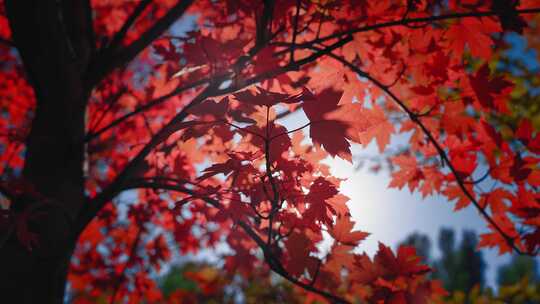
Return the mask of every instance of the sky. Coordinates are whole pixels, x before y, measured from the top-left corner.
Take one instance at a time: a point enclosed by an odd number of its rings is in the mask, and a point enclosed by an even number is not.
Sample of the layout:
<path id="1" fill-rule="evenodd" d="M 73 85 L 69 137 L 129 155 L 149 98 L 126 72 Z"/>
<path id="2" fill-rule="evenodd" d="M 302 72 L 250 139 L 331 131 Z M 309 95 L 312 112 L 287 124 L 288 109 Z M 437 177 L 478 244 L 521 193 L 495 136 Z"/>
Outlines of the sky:
<path id="1" fill-rule="evenodd" d="M 487 232 L 486 224 L 472 205 L 457 212 L 453 211 L 454 205 L 441 195 L 431 196 L 424 199 L 419 193 L 411 193 L 406 187 L 400 190 L 387 187 L 390 182 L 390 174 L 383 170 L 376 174 L 369 171 L 366 166 L 359 170 L 346 161 L 337 158 L 326 162 L 330 165 L 333 174 L 338 177 L 347 179 L 341 186 L 341 192 L 351 198 L 348 204 L 353 218 L 356 222 L 355 228 L 372 234 L 360 244 L 359 250 L 372 255 L 377 251 L 378 241 L 391 246 L 395 249 L 407 236 L 415 232 L 427 235 L 432 242 L 431 251 L 433 257 L 439 257 L 440 253 L 436 245 L 440 228 L 454 228 L 459 239 L 463 230 L 473 230 L 478 233 Z M 495 285 L 497 267 L 508 262 L 510 255 L 498 256 L 497 250 L 481 249 L 487 264 L 486 277 L 487 283 L 491 286 Z M 377 148 L 374 142 L 360 152 L 357 146 L 353 148 L 353 153 L 377 153 Z"/>

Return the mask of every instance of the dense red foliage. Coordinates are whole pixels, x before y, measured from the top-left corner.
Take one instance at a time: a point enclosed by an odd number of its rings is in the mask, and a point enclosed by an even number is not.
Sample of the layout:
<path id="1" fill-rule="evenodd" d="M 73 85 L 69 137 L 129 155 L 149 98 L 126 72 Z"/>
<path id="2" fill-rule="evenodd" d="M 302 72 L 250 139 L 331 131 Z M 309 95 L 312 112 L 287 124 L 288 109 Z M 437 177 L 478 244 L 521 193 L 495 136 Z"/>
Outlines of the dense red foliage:
<path id="1" fill-rule="evenodd" d="M 363 299 L 371 303 L 424 303 L 445 293 L 437 283 L 425 279 L 429 268 L 420 264 L 412 248 L 401 247 L 396 254 L 383 244 L 373 259 L 355 249 L 368 234 L 354 230 L 347 205 L 356 203 L 338 192 L 341 180 L 333 177 L 323 159 L 336 156 L 352 162 L 351 144 L 367 145 L 375 140 L 382 154 L 395 134 L 410 134 L 408 150 L 391 158 L 396 168 L 389 186 L 419 191 L 424 195 L 442 194 L 455 203 L 456 210 L 472 204 L 486 220 L 492 232 L 481 236 L 481 246 L 498 247 L 501 252 L 537 253 L 540 246 L 540 167 L 540 134 L 526 118 L 516 128 L 503 134 L 490 118 L 511 113 L 508 104 L 514 84 L 509 76 L 494 69 L 504 32 L 513 31 L 528 36 L 538 35 L 540 3 L 533 0 L 511 1 L 331 1 L 195 1 L 169 31 L 151 41 L 130 64 L 105 71 L 106 77 L 95 83 L 87 106 L 85 182 L 89 208 L 83 208 L 80 223 L 84 229 L 78 240 L 68 277 L 77 304 L 101 297 L 112 300 L 129 299 L 129 303 L 165 301 L 151 277 L 174 256 L 227 245 L 230 249 L 223 257 L 225 269 L 249 276 L 253 267 L 265 266 L 313 294 L 309 297 L 344 302 Z M 19 57 L 10 42 L 10 33 L 0 0 L 0 168 L 3 190 L 38 195 L 19 173 L 24 164 L 25 137 L 32 124 L 35 98 Z M 129 48 L 152 30 L 154 25 L 178 4 L 172 0 L 154 1 L 92 0 L 93 24 L 97 49 L 113 51 Z M 0 225 L 6 231 L 13 224 L 19 241 L 30 249 L 39 245 L 39 234 L 26 224 L 40 215 L 30 209 L 21 213 L 10 213 L 10 203 L 5 200 Z M 317 246 L 326 230 L 333 244 L 328 252 L 321 252 Z M 284 126 L 283 117 L 304 113 L 307 120 Z M 85 216 L 99 210 L 97 216 Z"/>

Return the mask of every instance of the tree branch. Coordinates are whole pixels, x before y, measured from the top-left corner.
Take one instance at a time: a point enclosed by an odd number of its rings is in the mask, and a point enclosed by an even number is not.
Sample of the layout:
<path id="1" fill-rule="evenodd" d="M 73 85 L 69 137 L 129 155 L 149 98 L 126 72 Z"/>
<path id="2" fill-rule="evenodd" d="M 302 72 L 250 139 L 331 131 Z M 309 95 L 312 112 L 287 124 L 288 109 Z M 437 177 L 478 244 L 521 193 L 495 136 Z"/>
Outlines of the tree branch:
<path id="1" fill-rule="evenodd" d="M 287 272 L 278 258 L 273 253 L 270 247 L 253 229 L 249 224 L 244 221 L 236 219 L 232 219 L 235 224 L 242 228 L 247 235 L 256 243 L 263 252 L 265 261 L 272 270 L 283 278 L 300 287 L 306 290 L 317 294 L 324 297 L 333 303 L 339 303 L 348 304 L 350 302 L 329 292 L 314 287 L 312 283 L 305 283 L 295 278 Z M 192 190 L 186 188 L 181 185 L 173 185 L 173 184 L 138 181 L 128 183 L 125 190 L 135 188 L 148 188 L 157 190 L 161 189 L 179 192 L 187 194 L 204 201 L 210 205 L 221 210 L 224 209 L 220 202 L 208 197 L 202 197 Z"/>
<path id="2" fill-rule="evenodd" d="M 137 175 L 141 168 L 147 155 L 149 155 L 153 149 L 168 138 L 169 136 L 178 131 L 184 126 L 180 125 L 189 114 L 187 110 L 191 107 L 201 102 L 208 97 L 212 95 L 211 93 L 215 88 L 216 84 L 211 84 L 196 97 L 192 100 L 190 104 L 181 111 L 158 132 L 126 166 L 117 176 L 113 182 L 94 198 L 88 201 L 82 209 L 76 222 L 78 226 L 75 230 L 78 235 L 106 203 L 115 197 L 121 191 L 127 179 Z"/>
<path id="3" fill-rule="evenodd" d="M 297 0 L 296 5 L 296 11 L 293 22 L 293 30 L 292 41 L 292 45 L 290 49 L 290 61 L 294 63 L 294 54 L 296 47 L 296 40 L 298 32 L 298 24 L 299 14 L 301 6 L 301 0 Z"/>
<path id="4" fill-rule="evenodd" d="M 230 71 L 213 77 L 204 78 L 187 85 L 178 88 L 167 94 L 155 99 L 127 114 L 118 118 L 106 126 L 99 130 L 87 134 L 85 138 L 85 142 L 91 141 L 110 129 L 118 125 L 127 119 L 133 116 L 146 111 L 157 105 L 161 104 L 170 98 L 186 90 L 205 84 L 209 84 L 213 78 L 222 79 L 222 82 L 233 75 Z M 245 81 L 241 86 L 232 86 L 216 93 L 217 96 L 229 92 L 233 92 L 247 86 L 276 76 L 283 73 L 294 70 L 298 70 L 302 66 L 308 64 L 332 51 L 342 46 L 353 39 L 351 35 L 330 46 L 319 54 L 314 54 L 297 62 L 291 62 L 287 65 L 261 74 Z M 241 57 L 233 66 L 230 70 L 234 71 L 239 69 L 248 62 L 250 57 L 252 57 L 263 48 L 257 45 L 249 52 L 249 57 Z M 289 112 L 278 115 L 276 119 L 280 119 L 291 113 Z"/>
<path id="5" fill-rule="evenodd" d="M 435 148 L 443 161 L 448 166 L 458 185 L 461 190 L 479 212 L 495 229 L 506 241 L 509 246 L 518 254 L 527 254 L 520 249 L 515 243 L 515 239 L 507 234 L 491 217 L 468 190 L 465 185 L 466 184 L 461 178 L 444 150 L 433 135 L 421 121 L 418 116 L 409 109 L 401 99 L 400 99 L 386 86 L 366 72 L 339 56 L 332 53 L 329 56 L 340 62 L 362 77 L 366 78 L 387 94 L 407 115 L 415 124 L 417 124 Z M 311 47 L 315 50 L 319 50 L 317 47 Z"/>
<path id="6" fill-rule="evenodd" d="M 205 78 L 183 86 L 179 87 L 175 89 L 169 93 L 152 100 L 128 113 L 114 120 L 109 124 L 96 131 L 90 132 L 85 136 L 85 142 L 88 142 L 98 137 L 102 134 L 114 127 L 118 125 L 127 119 L 136 115 L 147 111 L 158 105 L 163 103 L 169 99 L 189 89 L 191 89 L 210 82 L 211 78 Z"/>
<path id="7" fill-rule="evenodd" d="M 122 268 L 120 274 L 119 278 L 118 278 L 114 287 L 113 292 L 110 299 L 110 304 L 112 304 L 115 302 L 116 296 L 125 278 L 125 273 L 129 265 L 134 258 L 137 252 L 137 249 L 139 245 L 142 235 L 143 231 L 143 227 L 139 227 L 134 241 L 133 242 L 130 251 L 128 259 Z"/>
<path id="8" fill-rule="evenodd" d="M 116 68 L 125 65 L 131 61 L 142 51 L 169 28 L 174 22 L 182 16 L 194 0 L 179 0 L 177 4 L 173 6 L 170 10 L 136 40 L 129 45 L 120 49 L 115 49 L 105 48 L 98 52 L 91 64 L 89 71 L 85 76 L 87 87 L 91 88 L 112 71 Z M 125 24 L 129 29 L 129 24 Z"/>
<path id="9" fill-rule="evenodd" d="M 463 18 L 478 17 L 484 17 L 497 16 L 500 14 L 491 10 L 486 12 L 478 12 L 458 13 L 434 16 L 418 18 L 404 18 L 399 20 L 374 24 L 339 32 L 323 37 L 299 44 L 295 44 L 295 48 L 304 48 L 312 46 L 316 44 L 320 44 L 329 40 L 335 39 L 339 39 L 345 36 L 357 33 L 370 31 L 385 28 L 396 26 L 403 26 L 414 23 L 431 23 L 439 21 Z M 517 10 L 517 14 L 529 14 L 540 13 L 540 8 L 533 8 L 529 9 Z M 276 45 L 289 46 L 291 43 L 276 43 Z"/>
<path id="10" fill-rule="evenodd" d="M 128 30 L 132 27 L 136 20 L 144 11 L 153 0 L 141 0 L 130 15 L 126 20 L 120 29 L 113 37 L 109 45 L 105 47 L 115 51 L 120 45 L 126 34 Z"/>
<path id="11" fill-rule="evenodd" d="M 353 40 L 351 35 L 318 52 L 295 62 L 260 74 L 241 82 L 241 85 L 236 84 L 219 90 L 219 86 L 226 80 L 233 76 L 232 72 L 215 77 L 209 85 L 162 128 L 125 167 L 117 176 L 114 181 L 95 197 L 89 200 L 83 207 L 76 220 L 77 226 L 74 230 L 74 239 L 83 231 L 86 226 L 106 203 L 114 198 L 117 194 L 121 192 L 125 182 L 130 178 L 134 177 L 140 170 L 145 159 L 151 152 L 156 147 L 174 133 L 187 126 L 182 125 L 183 120 L 189 115 L 188 110 L 205 100 L 206 98 L 228 94 L 256 83 L 263 81 L 292 70 L 296 70 L 300 67 L 310 63 Z M 238 64 L 245 64 L 245 61 L 239 59 Z M 254 46 L 259 51 L 261 47 Z"/>
<path id="12" fill-rule="evenodd" d="M 263 0 L 264 4 L 262 15 L 260 19 L 257 23 L 256 34 L 256 45 L 261 46 L 265 45 L 268 40 L 268 35 L 271 31 L 271 22 L 273 18 L 274 4 L 274 0 Z"/>
<path id="13" fill-rule="evenodd" d="M 317 122 L 318 121 L 311 121 L 301 126 L 294 129 L 290 130 L 289 131 L 280 133 L 271 137 L 270 136 L 270 141 L 271 141 L 281 136 L 282 136 L 296 132 L 301 130 Z"/>

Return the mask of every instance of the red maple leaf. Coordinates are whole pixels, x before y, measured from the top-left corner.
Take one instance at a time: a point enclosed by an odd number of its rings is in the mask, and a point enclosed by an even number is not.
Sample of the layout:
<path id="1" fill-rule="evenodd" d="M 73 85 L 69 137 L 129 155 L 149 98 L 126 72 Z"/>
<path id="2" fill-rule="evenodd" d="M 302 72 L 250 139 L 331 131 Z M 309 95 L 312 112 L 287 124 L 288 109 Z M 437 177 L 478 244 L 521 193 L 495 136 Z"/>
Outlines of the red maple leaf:
<path id="1" fill-rule="evenodd" d="M 317 177 L 310 187 L 309 192 L 306 196 L 306 200 L 309 204 L 309 207 L 306 212 L 305 217 L 306 221 L 311 221 L 316 220 L 320 221 L 329 227 L 332 226 L 333 221 L 331 217 L 330 211 L 332 206 L 328 204 L 327 200 L 335 196 L 338 192 L 334 184 L 322 177 Z"/>
<path id="2" fill-rule="evenodd" d="M 332 156 L 338 156 L 342 158 L 350 160 L 351 158 L 350 144 L 346 138 L 346 134 L 349 127 L 345 122 L 326 118 L 325 115 L 330 113 L 338 109 L 338 104 L 343 93 L 330 89 L 326 89 L 317 95 L 314 99 L 304 102 L 303 109 L 311 123 L 310 128 L 310 136 L 314 143 L 320 145 Z"/>
<path id="3" fill-rule="evenodd" d="M 488 64 L 484 64 L 476 73 L 476 74 L 469 77 L 470 83 L 472 88 L 476 95 L 477 99 L 484 108 L 488 109 L 492 109 L 495 105 L 494 101 L 496 96 L 502 94 L 504 90 L 512 86 L 512 83 L 501 76 L 491 77 L 490 79 L 490 72 Z"/>
<path id="4" fill-rule="evenodd" d="M 338 216 L 335 225 L 330 228 L 329 232 L 335 240 L 343 244 L 351 246 L 357 246 L 359 242 L 365 239 L 370 234 L 365 232 L 359 231 L 352 231 L 354 226 L 354 222 L 350 220 L 350 217 L 346 216 Z"/>

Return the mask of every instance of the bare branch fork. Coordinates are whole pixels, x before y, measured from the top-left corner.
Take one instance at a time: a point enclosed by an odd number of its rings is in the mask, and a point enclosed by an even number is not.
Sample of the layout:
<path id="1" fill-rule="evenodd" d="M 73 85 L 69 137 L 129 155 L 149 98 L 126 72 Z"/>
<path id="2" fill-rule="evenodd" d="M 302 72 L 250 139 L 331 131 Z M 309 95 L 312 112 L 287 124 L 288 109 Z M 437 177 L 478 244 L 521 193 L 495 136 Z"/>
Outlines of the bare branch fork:
<path id="1" fill-rule="evenodd" d="M 98 51 L 94 57 L 88 70 L 85 76 L 87 87 L 92 88 L 115 68 L 123 66 L 130 62 L 152 42 L 165 32 L 169 27 L 185 13 L 194 0 L 180 0 L 162 17 L 136 40 L 124 47 L 119 46 L 127 31 L 148 5 L 152 1 L 142 0 L 139 4 L 128 18 L 120 30 L 113 38 L 111 45 L 105 47 Z"/>

